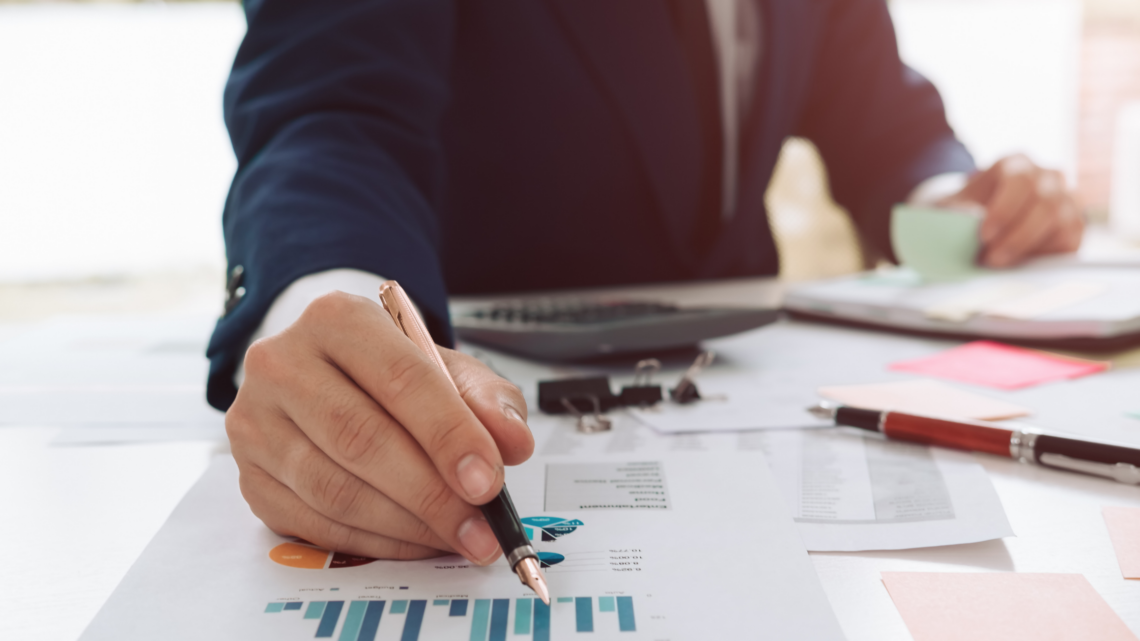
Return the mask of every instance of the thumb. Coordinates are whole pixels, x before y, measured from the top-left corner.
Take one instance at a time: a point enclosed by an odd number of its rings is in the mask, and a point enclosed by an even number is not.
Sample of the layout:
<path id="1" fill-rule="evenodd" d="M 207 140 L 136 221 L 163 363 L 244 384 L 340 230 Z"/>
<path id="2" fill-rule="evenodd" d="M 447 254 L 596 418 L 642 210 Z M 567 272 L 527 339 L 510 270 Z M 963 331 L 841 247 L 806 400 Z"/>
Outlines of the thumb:
<path id="1" fill-rule="evenodd" d="M 526 422 L 527 408 L 523 395 L 517 386 L 496 374 L 483 363 L 474 357 L 451 350 L 441 348 L 440 352 L 465 402 L 495 441 L 505 465 L 517 465 L 528 459 L 534 451 L 534 439 Z"/>

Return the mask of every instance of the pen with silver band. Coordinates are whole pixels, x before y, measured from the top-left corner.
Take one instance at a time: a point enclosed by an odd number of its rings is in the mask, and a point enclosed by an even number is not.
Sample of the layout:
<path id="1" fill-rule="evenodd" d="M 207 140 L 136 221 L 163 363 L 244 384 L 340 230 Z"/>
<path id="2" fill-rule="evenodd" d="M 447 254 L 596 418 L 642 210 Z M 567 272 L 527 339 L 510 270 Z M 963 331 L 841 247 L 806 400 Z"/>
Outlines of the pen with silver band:
<path id="1" fill-rule="evenodd" d="M 1127 484 L 1140 485 L 1140 449 L 1042 433 L 1028 428 L 1011 429 L 997 424 L 978 421 L 952 420 L 892 411 L 869 410 L 821 402 L 807 410 L 817 417 L 834 420 L 836 424 L 882 433 L 889 438 L 998 455 L 1027 463 L 1103 477 Z"/>
<path id="2" fill-rule="evenodd" d="M 537 553 L 531 544 L 504 483 L 499 495 L 480 508 L 501 547 L 511 568 L 518 576 L 521 582 L 531 588 L 549 606 L 549 591 L 541 571 Z M 380 300 L 397 326 L 433 363 L 441 369 L 452 386 L 458 389 L 430 335 L 403 289 L 394 281 L 388 280 L 380 287 Z"/>

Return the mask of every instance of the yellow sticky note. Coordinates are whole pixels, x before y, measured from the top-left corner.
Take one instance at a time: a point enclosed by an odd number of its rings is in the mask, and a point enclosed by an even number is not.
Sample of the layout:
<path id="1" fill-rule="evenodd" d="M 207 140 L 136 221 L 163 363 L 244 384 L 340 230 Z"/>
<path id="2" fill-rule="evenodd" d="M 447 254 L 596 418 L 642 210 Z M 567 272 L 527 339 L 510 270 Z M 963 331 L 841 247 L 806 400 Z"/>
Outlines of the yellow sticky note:
<path id="1" fill-rule="evenodd" d="M 883 572 L 882 578 L 891 598 L 915 641 L 1024 641 L 1086 639 L 1101 641 L 1138 641 L 1136 637 L 1083 576 L 1078 574 L 990 573 L 937 573 Z"/>
<path id="2" fill-rule="evenodd" d="M 1140 508 L 1128 507 L 1103 507 L 1102 511 L 1123 577 L 1127 579 L 1140 579 Z"/>
<path id="3" fill-rule="evenodd" d="M 982 420 L 1000 420 L 1031 415 L 1030 410 L 1020 405 L 961 390 L 939 382 L 928 380 L 912 380 L 891 383 L 822 387 L 817 392 L 823 397 L 850 406 L 873 410 L 891 410 L 943 417 Z"/>

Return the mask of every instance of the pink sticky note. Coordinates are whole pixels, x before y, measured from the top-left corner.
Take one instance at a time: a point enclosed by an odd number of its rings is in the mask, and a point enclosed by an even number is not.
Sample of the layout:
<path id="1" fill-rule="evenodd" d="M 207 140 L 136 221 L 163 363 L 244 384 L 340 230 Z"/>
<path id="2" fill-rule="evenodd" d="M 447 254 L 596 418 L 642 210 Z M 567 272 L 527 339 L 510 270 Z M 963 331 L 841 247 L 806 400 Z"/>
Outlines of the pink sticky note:
<path id="1" fill-rule="evenodd" d="M 1124 507 L 1103 507 L 1102 511 L 1123 577 L 1127 579 L 1140 579 L 1140 508 Z"/>
<path id="2" fill-rule="evenodd" d="M 915 641 L 1027 641 L 1087 639 L 1101 641 L 1138 641 L 1136 637 L 1081 574 L 986 573 L 933 573 L 883 572 L 882 577 L 889 594 Z"/>
<path id="3" fill-rule="evenodd" d="M 1110 363 L 1070 358 L 1006 345 L 990 341 L 976 341 L 921 359 L 897 362 L 890 365 L 891 370 L 903 371 L 1003 389 L 1017 389 L 1051 381 L 1075 378 L 1103 371 L 1109 367 Z"/>

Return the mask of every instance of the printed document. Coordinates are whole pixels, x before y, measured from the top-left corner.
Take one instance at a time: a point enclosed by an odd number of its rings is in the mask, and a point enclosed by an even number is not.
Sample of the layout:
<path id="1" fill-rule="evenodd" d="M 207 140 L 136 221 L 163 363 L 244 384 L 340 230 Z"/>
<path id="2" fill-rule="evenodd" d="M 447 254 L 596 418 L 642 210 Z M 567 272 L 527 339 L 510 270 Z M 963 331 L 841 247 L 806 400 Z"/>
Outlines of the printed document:
<path id="1" fill-rule="evenodd" d="M 420 561 L 380 561 L 327 551 L 301 540 L 278 537 L 253 516 L 239 493 L 237 467 L 229 457 L 219 458 L 183 500 L 83 635 L 82 641 L 241 639 L 283 641 L 320 638 L 357 641 L 649 640 L 666 641 L 747 638 L 826 640 L 844 637 L 761 454 L 727 452 L 714 454 L 656 454 L 649 456 L 537 457 L 506 474 L 514 500 L 547 575 L 552 604 L 538 601 L 502 561 L 482 569 L 455 555 Z"/>
<path id="2" fill-rule="evenodd" d="M 808 551 L 850 551 L 904 549 L 970 543 L 1011 536 L 1013 532 L 1000 501 L 984 469 L 969 454 L 884 439 L 849 428 L 659 435 L 629 416 L 617 415 L 614 430 L 604 434 L 581 434 L 575 431 L 572 420 L 552 417 L 530 418 L 540 452 L 547 454 L 573 454 L 583 458 L 601 452 L 648 456 L 661 452 L 691 451 L 700 452 L 763 451 Z"/>

